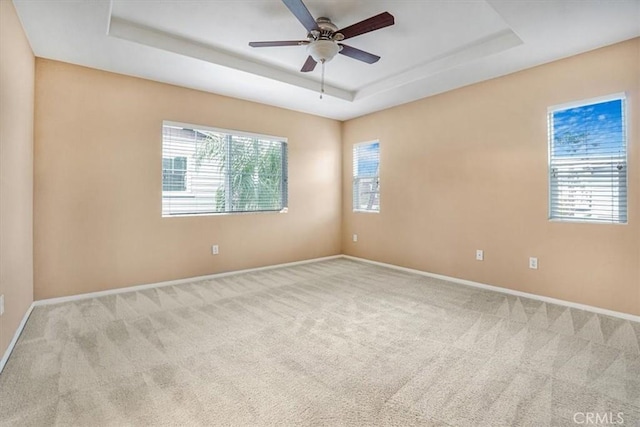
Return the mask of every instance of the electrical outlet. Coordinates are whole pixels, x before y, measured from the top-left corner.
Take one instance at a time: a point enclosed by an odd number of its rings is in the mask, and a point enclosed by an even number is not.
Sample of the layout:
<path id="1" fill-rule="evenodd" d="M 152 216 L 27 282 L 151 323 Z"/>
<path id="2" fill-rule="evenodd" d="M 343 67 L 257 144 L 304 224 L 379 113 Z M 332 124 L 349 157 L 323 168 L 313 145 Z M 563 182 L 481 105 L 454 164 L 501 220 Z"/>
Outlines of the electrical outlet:
<path id="1" fill-rule="evenodd" d="M 4 314 L 4 295 L 0 295 L 0 316 Z"/>
<path id="2" fill-rule="evenodd" d="M 483 254 L 483 250 L 476 250 L 476 260 L 481 261 L 483 261 L 484 256 Z"/>
<path id="3" fill-rule="evenodd" d="M 529 260 L 529 268 L 532 269 L 538 269 L 538 259 L 535 257 L 530 257 Z"/>
<path id="4" fill-rule="evenodd" d="M 357 242 L 358 240 L 358 236 L 357 234 L 353 234 L 352 238 L 353 240 L 353 242 Z"/>
<path id="5" fill-rule="evenodd" d="M 212 254 L 214 255 L 218 255 L 219 253 L 219 249 L 218 245 L 212 245 Z"/>

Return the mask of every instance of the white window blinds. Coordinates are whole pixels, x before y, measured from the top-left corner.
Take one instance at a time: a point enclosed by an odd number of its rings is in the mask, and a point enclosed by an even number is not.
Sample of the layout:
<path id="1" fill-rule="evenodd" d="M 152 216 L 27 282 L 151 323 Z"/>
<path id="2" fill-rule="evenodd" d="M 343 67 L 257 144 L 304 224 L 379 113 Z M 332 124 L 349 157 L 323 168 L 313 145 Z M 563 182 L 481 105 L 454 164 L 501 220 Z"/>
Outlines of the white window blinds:
<path id="1" fill-rule="evenodd" d="M 353 210 L 357 211 L 380 212 L 379 174 L 380 147 L 379 142 L 375 142 L 355 144 L 353 150 Z"/>
<path id="2" fill-rule="evenodd" d="M 550 108 L 548 114 L 549 138 L 549 190 L 550 196 L 549 217 L 554 220 L 611 223 L 627 223 L 627 157 L 625 105 L 624 94 L 571 105 Z"/>
<path id="3" fill-rule="evenodd" d="M 246 212 L 281 211 L 287 207 L 287 143 L 281 138 L 236 132 L 169 122 L 164 122 L 162 136 L 162 216 Z"/>

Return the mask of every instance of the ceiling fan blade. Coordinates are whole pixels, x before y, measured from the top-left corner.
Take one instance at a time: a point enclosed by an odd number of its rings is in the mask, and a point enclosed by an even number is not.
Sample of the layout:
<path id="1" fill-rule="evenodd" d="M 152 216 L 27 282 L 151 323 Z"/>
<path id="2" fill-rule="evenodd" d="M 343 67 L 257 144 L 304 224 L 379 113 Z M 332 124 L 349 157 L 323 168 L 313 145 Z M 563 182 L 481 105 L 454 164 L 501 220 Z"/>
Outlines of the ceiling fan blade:
<path id="1" fill-rule="evenodd" d="M 344 39 L 346 39 L 393 25 L 395 22 L 393 15 L 387 12 L 384 12 L 380 14 L 369 18 L 349 26 L 338 31 L 340 33 L 344 35 Z"/>
<path id="2" fill-rule="evenodd" d="M 302 1 L 303 0 L 282 0 L 283 2 L 302 24 L 308 31 L 310 31 L 317 28 L 317 25 L 316 21 Z"/>
<path id="3" fill-rule="evenodd" d="M 308 57 L 303 66 L 301 70 L 301 72 L 308 72 L 313 71 L 317 63 L 311 56 L 308 56 Z"/>
<path id="4" fill-rule="evenodd" d="M 255 47 L 269 47 L 290 46 L 296 46 L 305 45 L 310 42 L 306 40 L 300 40 L 298 41 L 272 41 L 250 42 L 248 46 Z"/>
<path id="5" fill-rule="evenodd" d="M 353 47 L 344 44 L 340 44 L 342 48 L 339 53 L 357 60 L 359 60 L 369 64 L 372 64 L 378 61 L 380 57 Z"/>

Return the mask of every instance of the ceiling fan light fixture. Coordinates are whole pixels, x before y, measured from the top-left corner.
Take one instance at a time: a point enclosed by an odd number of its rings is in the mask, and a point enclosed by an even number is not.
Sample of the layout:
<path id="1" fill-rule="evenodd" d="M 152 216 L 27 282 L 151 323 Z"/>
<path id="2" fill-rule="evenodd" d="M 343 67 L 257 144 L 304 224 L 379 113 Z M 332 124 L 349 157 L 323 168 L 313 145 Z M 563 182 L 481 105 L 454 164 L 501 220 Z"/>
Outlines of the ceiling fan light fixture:
<path id="1" fill-rule="evenodd" d="M 317 62 L 323 63 L 328 62 L 336 56 L 340 50 L 340 46 L 333 41 L 329 40 L 317 40 L 311 42 L 307 47 L 309 55 Z"/>

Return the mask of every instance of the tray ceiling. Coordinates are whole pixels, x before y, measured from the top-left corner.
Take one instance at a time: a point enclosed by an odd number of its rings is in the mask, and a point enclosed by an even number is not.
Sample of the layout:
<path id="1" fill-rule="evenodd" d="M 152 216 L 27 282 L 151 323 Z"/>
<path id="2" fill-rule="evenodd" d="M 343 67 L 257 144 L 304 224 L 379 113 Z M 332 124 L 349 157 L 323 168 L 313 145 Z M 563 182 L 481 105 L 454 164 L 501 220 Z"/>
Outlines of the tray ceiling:
<path id="1" fill-rule="evenodd" d="M 14 0 L 34 52 L 38 56 L 260 102 L 342 120 L 365 114 L 635 37 L 640 36 L 640 0 L 585 1 L 581 2 L 520 0 L 418 1 L 327 1 L 307 0 L 305 4 L 314 17 L 327 16 L 340 28 L 387 10 L 395 16 L 396 25 L 350 39 L 348 45 L 382 56 L 380 62 L 370 65 L 339 55 L 326 65 L 327 96 L 319 100 L 320 66 L 311 74 L 298 72 L 308 54 L 303 46 L 254 49 L 248 46 L 249 41 L 305 39 L 306 31 L 280 0 L 244 1 L 176 0 L 148 1 Z"/>

